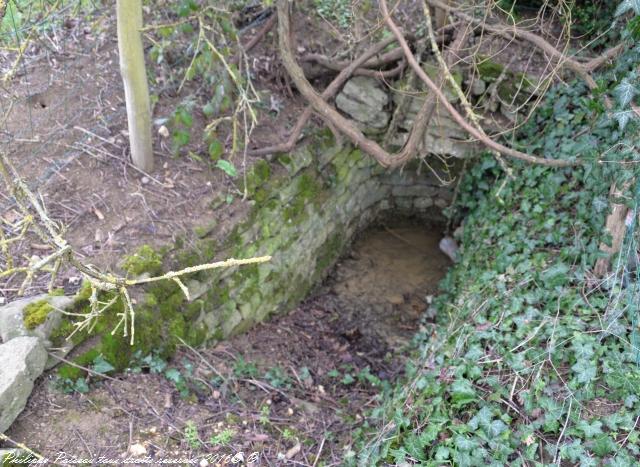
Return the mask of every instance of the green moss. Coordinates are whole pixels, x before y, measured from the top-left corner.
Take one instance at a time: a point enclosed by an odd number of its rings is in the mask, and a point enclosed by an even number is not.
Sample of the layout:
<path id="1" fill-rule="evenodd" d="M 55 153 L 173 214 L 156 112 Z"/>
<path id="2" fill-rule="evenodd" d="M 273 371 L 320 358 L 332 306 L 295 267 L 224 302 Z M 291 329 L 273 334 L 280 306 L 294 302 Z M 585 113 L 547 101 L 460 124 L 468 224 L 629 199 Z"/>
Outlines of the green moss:
<path id="1" fill-rule="evenodd" d="M 86 371 L 74 366 L 67 364 L 63 364 L 59 366 L 57 371 L 59 376 L 64 379 L 69 379 L 74 381 L 86 375 Z M 100 354 L 99 350 L 94 348 L 89 350 L 72 360 L 76 365 L 83 367 L 89 367 Z"/>
<path id="2" fill-rule="evenodd" d="M 164 298 L 159 304 L 157 308 L 159 312 L 160 317 L 164 319 L 171 319 L 175 314 L 180 312 L 181 307 L 184 301 L 186 300 L 182 291 L 178 289 L 176 292 L 168 297 Z"/>
<path id="3" fill-rule="evenodd" d="M 92 291 L 90 283 L 87 281 L 83 281 L 76 295 L 75 300 L 75 304 L 81 304 L 89 300 Z"/>
<path id="4" fill-rule="evenodd" d="M 521 104 L 525 103 L 534 87 L 533 83 L 523 73 L 513 74 L 509 73 L 507 79 L 503 80 L 497 87 L 497 91 L 499 96 L 503 101 L 508 102 L 515 100 L 517 104 Z"/>
<path id="5" fill-rule="evenodd" d="M 214 219 L 206 223 L 205 225 L 201 226 L 196 226 L 193 230 L 197 237 L 202 238 L 203 238 L 207 236 L 214 230 L 217 225 L 217 221 Z"/>
<path id="6" fill-rule="evenodd" d="M 255 199 L 256 192 L 267 184 L 271 176 L 271 169 L 268 163 L 264 160 L 259 160 L 251 168 L 246 175 L 244 183 L 247 184 L 243 186 L 250 197 Z"/>
<path id="7" fill-rule="evenodd" d="M 476 65 L 480 78 L 486 81 L 495 81 L 502 73 L 504 69 L 504 66 L 498 63 L 494 62 L 487 58 L 482 58 Z"/>
<path id="8" fill-rule="evenodd" d="M 51 291 L 49 295 L 54 296 L 64 296 L 64 289 L 62 288 L 56 288 Z"/>
<path id="9" fill-rule="evenodd" d="M 135 276 L 139 276 L 145 273 L 149 273 L 152 276 L 161 274 L 162 270 L 162 256 L 158 253 L 149 245 L 144 245 L 139 248 L 137 252 L 132 255 L 125 258 L 122 264 L 122 268 L 130 275 Z"/>
<path id="10" fill-rule="evenodd" d="M 208 261 L 212 259 L 215 255 L 219 246 L 217 239 L 205 239 L 198 243 L 198 247 L 204 258 Z"/>
<path id="11" fill-rule="evenodd" d="M 72 321 L 65 317 L 63 317 L 59 326 L 50 334 L 49 338 L 51 342 L 53 347 L 62 347 L 65 343 L 68 336 L 75 330 L 75 326 L 73 325 Z M 75 333 L 71 340 L 76 345 L 86 338 L 86 334 L 78 332 L 79 333 Z"/>
<path id="12" fill-rule="evenodd" d="M 187 303 L 184 307 L 183 313 L 185 317 L 185 319 L 191 322 L 198 318 L 203 309 L 205 305 L 204 300 L 199 299 L 192 302 Z"/>
<path id="13" fill-rule="evenodd" d="M 301 175 L 298 179 L 298 195 L 308 200 L 312 198 L 322 189 L 322 185 L 318 181 L 314 175 L 308 172 Z"/>
<path id="14" fill-rule="evenodd" d="M 267 200 L 269 196 L 269 192 L 265 189 L 264 188 L 260 188 L 256 190 L 256 191 L 253 198 L 258 204 L 261 204 Z"/>
<path id="15" fill-rule="evenodd" d="M 32 330 L 44 322 L 49 314 L 54 309 L 47 300 L 44 299 L 30 304 L 25 307 L 23 311 L 23 321 L 27 330 Z"/>
<path id="16" fill-rule="evenodd" d="M 168 324 L 168 331 L 171 339 L 180 339 L 184 340 L 187 336 L 187 332 L 188 328 L 185 318 L 181 313 L 176 313 L 171 319 Z"/>
<path id="17" fill-rule="evenodd" d="M 252 167 L 252 171 L 255 177 L 259 180 L 264 182 L 268 181 L 271 175 L 271 169 L 269 165 L 266 161 L 261 159 L 256 162 Z"/>
<path id="18" fill-rule="evenodd" d="M 314 273 L 314 279 L 320 278 L 328 268 L 334 264 L 342 251 L 345 241 L 342 235 L 342 228 L 337 228 L 336 233 L 331 236 L 325 243 L 317 254 L 316 265 L 316 269 Z"/>
<path id="19" fill-rule="evenodd" d="M 194 347 L 197 347 L 203 344 L 206 340 L 208 333 L 208 329 L 206 324 L 202 323 L 198 325 L 191 325 L 188 330 L 185 341 L 190 345 Z"/>
<path id="20" fill-rule="evenodd" d="M 282 153 L 284 154 L 280 154 L 277 158 L 278 162 L 285 166 L 285 167 L 291 164 L 292 160 L 289 154 L 287 153 L 288 154 Z"/>

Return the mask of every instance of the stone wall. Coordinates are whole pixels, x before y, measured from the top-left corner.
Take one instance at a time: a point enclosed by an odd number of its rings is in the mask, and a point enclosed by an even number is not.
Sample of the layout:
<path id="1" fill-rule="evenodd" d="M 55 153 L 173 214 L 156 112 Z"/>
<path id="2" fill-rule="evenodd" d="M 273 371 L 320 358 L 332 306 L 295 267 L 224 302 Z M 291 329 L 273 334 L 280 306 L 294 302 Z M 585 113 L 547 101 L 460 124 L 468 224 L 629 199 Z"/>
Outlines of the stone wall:
<path id="1" fill-rule="evenodd" d="M 274 165 L 284 167 L 285 173 L 273 175 L 264 167 L 254 167 L 249 177 L 248 190 L 256 203 L 249 219 L 232 233 L 221 257 L 247 257 L 257 255 L 273 255 L 272 262 L 241 269 L 237 271 L 225 271 L 211 279 L 212 287 L 203 302 L 203 311 L 196 322 L 206 326 L 207 335 L 221 337 L 244 330 L 273 313 L 288 311 L 307 295 L 310 289 L 320 281 L 358 231 L 370 224 L 375 218 L 389 213 L 430 217 L 441 216 L 440 212 L 451 200 L 452 186 L 445 187 L 432 172 L 424 168 L 419 174 L 415 166 L 401 171 L 386 172 L 370 157 L 353 148 L 332 149 L 330 140 L 301 147 L 295 153 L 278 157 Z M 445 177 L 442 167 L 436 167 Z"/>
<path id="2" fill-rule="evenodd" d="M 419 94 L 400 92 L 404 85 L 402 81 L 389 85 L 372 77 L 356 76 L 348 81 L 335 99 L 336 107 L 353 121 L 368 136 L 375 139 L 385 138 L 390 122 L 394 122 L 394 130 L 388 138 L 389 145 L 393 148 L 399 148 L 405 143 L 417 113 L 430 92 L 423 88 Z M 482 118 L 484 129 L 490 133 L 503 131 L 524 118 L 529 109 L 528 105 L 534 101 L 540 91 L 534 84 L 538 79 L 517 72 L 513 72 L 486 57 L 474 68 L 468 66 L 455 68 L 451 74 Z M 437 105 L 427 127 L 419 156 L 426 157 L 430 155 L 463 158 L 482 149 L 478 143 L 470 140 L 467 134 L 452 118 L 442 105 Z M 459 98 L 449 83 L 443 86 L 443 93 L 451 103 L 458 104 Z M 426 73 L 435 79 L 439 72 L 435 64 L 423 63 Z"/>
<path id="3" fill-rule="evenodd" d="M 231 257 L 238 258 L 272 255 L 272 260 L 264 264 L 197 273 L 185 281 L 192 299 L 188 302 L 176 283 L 168 281 L 135 290 L 136 327 L 135 346 L 119 333 L 111 334 L 123 306 L 118 302 L 98 321 L 92 336 L 76 332 L 71 343 L 63 339 L 75 328 L 69 317 L 56 313 L 55 321 L 47 318 L 50 307 L 43 307 L 43 296 L 30 305 L 28 300 L 14 304 L 10 316 L 32 320 L 37 317 L 39 327 L 47 331 L 41 342 L 49 349 L 64 349 L 66 353 L 74 345 L 83 344 L 69 357 L 81 365 L 90 365 L 99 354 L 118 369 L 125 368 L 136 351 L 145 356 L 153 350 L 169 356 L 181 341 L 197 345 L 241 332 L 270 315 L 291 310 L 319 283 L 357 233 L 378 217 L 387 213 L 417 215 L 432 219 L 441 215 L 441 209 L 450 203 L 452 186 L 443 186 L 434 171 L 444 178 L 450 177 L 443 165 L 427 169 L 419 160 L 402 171 L 387 172 L 370 157 L 351 147 L 337 148 L 332 137 L 328 134 L 317 137 L 291 154 L 279 154 L 270 163 L 262 159 L 252 167 L 245 179 L 250 208 L 248 216 L 221 242 L 214 229 L 196 229 L 197 243 L 182 241 L 158 250 L 146 246 L 122 263 L 130 275 L 153 274 Z M 67 304 L 75 312 L 87 311 L 89 290 L 85 287 L 78 296 Z M 64 364 L 57 369 L 62 378 L 72 380 L 83 373 L 77 368 Z M 221 217 L 215 204 L 207 215 L 211 222 Z M 56 323 L 56 330 L 45 324 Z"/>

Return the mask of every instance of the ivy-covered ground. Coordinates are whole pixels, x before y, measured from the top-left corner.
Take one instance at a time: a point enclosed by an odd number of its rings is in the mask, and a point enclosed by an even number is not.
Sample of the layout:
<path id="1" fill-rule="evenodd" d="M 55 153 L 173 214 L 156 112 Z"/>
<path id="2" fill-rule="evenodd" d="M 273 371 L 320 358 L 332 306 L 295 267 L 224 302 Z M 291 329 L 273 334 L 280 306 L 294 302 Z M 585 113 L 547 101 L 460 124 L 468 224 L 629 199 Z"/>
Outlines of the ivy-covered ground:
<path id="1" fill-rule="evenodd" d="M 637 345 L 638 296 L 634 274 L 621 277 L 626 258 L 613 262 L 615 272 L 601 280 L 592 274 L 604 233 L 611 184 L 630 187 L 623 201 L 636 209 L 638 126 L 626 110 L 636 93 L 640 46 L 635 47 L 599 78 L 600 94 L 592 98 L 580 83 L 563 84 L 549 94 L 545 103 L 522 131 L 514 145 L 548 157 L 589 161 L 585 166 L 561 169 L 512 164 L 513 177 L 506 176 L 493 156 L 484 156 L 468 171 L 452 216 L 464 220 L 461 260 L 441 284 L 442 291 L 435 303 L 436 323 L 424 323 L 423 330 L 416 338 L 416 355 L 407 369 L 407 378 L 397 384 L 385 406 L 375 411 L 360 433 L 361 444 L 351 453 L 350 462 L 365 465 L 520 465 L 637 465 L 640 461 L 640 350 Z M 606 94 L 615 99 L 615 108 L 605 112 L 601 97 Z M 629 249 L 629 240 L 637 237 L 637 231 L 626 239 L 624 251 Z"/>

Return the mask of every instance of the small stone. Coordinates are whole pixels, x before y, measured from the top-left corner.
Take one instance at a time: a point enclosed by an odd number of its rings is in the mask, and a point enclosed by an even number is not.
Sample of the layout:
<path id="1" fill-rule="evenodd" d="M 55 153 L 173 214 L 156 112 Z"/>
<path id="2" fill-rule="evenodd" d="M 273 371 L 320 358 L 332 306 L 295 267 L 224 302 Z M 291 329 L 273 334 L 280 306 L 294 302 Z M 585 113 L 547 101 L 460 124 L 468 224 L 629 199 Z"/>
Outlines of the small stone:
<path id="1" fill-rule="evenodd" d="M 479 96 L 485 93 L 486 89 L 486 83 L 484 80 L 477 78 L 479 79 L 474 79 L 470 86 L 471 94 L 475 96 Z"/>
<path id="2" fill-rule="evenodd" d="M 389 296 L 388 299 L 389 302 L 394 305 L 399 305 L 404 303 L 404 298 L 402 295 L 398 294 L 396 294 Z"/>
<path id="3" fill-rule="evenodd" d="M 439 247 L 441 251 L 447 255 L 451 260 L 455 262 L 458 258 L 458 248 L 457 244 L 454 239 L 448 236 L 444 236 L 439 243 Z"/>
<path id="4" fill-rule="evenodd" d="M 446 208 L 448 204 L 447 201 L 441 198 L 439 198 L 434 202 L 435 206 L 441 209 L 442 209 Z"/>
<path id="5" fill-rule="evenodd" d="M 150 181 L 150 180 L 147 176 L 143 176 L 141 179 L 141 183 L 144 185 L 148 184 Z"/>
<path id="6" fill-rule="evenodd" d="M 138 443 L 131 445 L 128 452 L 131 456 L 138 457 L 146 454 L 147 452 L 145 446 L 139 443 Z"/>
<path id="7" fill-rule="evenodd" d="M 158 134 L 163 138 L 168 138 L 170 134 L 169 131 L 166 126 L 162 125 L 158 130 Z"/>

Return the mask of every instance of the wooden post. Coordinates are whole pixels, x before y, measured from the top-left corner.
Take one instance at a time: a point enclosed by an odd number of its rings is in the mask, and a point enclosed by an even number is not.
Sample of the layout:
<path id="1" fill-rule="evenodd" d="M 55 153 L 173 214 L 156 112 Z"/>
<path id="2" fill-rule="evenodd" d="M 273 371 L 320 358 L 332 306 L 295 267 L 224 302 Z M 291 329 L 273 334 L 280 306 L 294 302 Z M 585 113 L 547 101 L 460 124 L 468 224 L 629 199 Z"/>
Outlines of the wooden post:
<path id="1" fill-rule="evenodd" d="M 117 0 L 116 6 L 117 12 L 117 23 L 118 45 L 120 60 L 120 67 L 124 85 L 127 112 L 130 146 L 132 161 L 135 166 L 145 171 L 151 171 L 153 167 L 153 153 L 152 149 L 150 104 L 148 87 L 141 34 L 142 22 L 142 5 L 141 0 Z"/>

